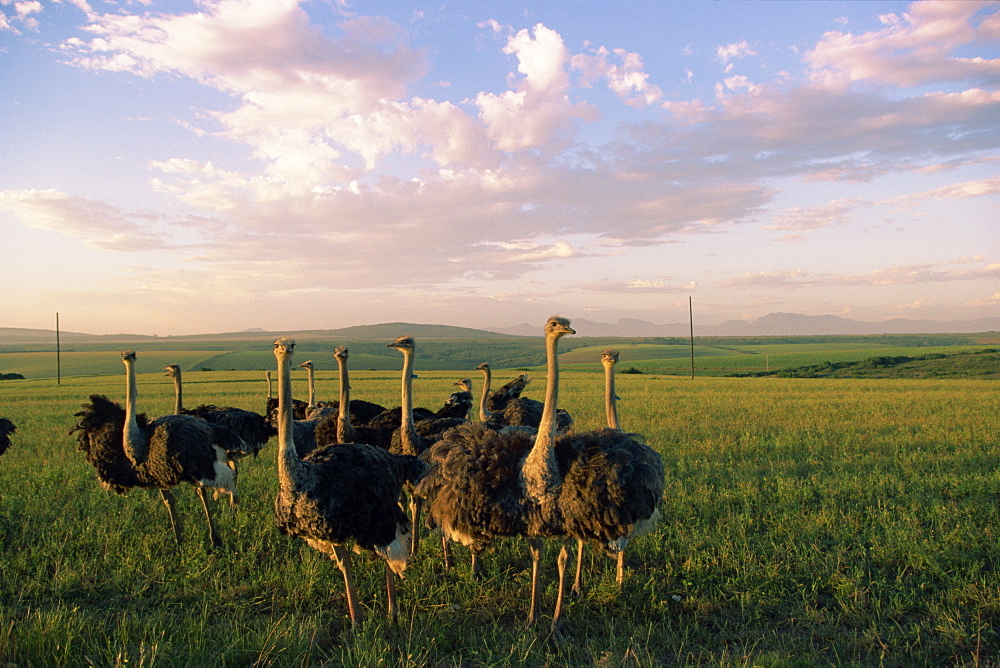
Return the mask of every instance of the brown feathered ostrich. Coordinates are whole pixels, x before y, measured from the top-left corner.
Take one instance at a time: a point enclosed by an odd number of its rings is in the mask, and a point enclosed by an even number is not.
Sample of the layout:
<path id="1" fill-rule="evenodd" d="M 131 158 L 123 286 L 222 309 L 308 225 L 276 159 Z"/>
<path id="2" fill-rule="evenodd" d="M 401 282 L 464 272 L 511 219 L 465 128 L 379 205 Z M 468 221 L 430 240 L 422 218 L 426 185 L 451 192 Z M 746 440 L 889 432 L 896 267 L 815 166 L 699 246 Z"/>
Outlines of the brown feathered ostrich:
<path id="1" fill-rule="evenodd" d="M 236 474 L 226 455 L 226 450 L 233 447 L 238 437 L 229 430 L 191 416 L 168 415 L 149 421 L 144 414 L 136 414 L 135 351 L 126 351 L 122 356 L 126 371 L 126 409 L 102 395 L 89 395 L 90 404 L 83 404 L 84 410 L 75 414 L 80 419 L 70 433 L 78 431 L 78 448 L 84 451 L 86 459 L 95 469 L 102 486 L 122 495 L 135 487 L 158 489 L 169 513 L 171 527 L 178 546 L 182 541 L 182 529 L 170 489 L 183 482 L 193 484 L 202 502 L 212 544 L 220 547 L 221 540 L 214 526 L 204 490 L 209 487 L 226 494 L 234 501 L 236 496 Z"/>
<path id="2" fill-rule="evenodd" d="M 448 538 L 468 546 L 474 557 L 500 537 L 527 536 L 532 561 L 532 589 L 528 623 L 534 626 L 540 619 L 540 564 L 544 537 L 561 536 L 563 532 L 559 497 L 562 477 L 555 449 L 556 427 L 555 408 L 558 402 L 559 373 L 557 353 L 558 341 L 563 335 L 575 333 L 567 319 L 552 316 L 545 325 L 545 341 L 548 373 L 543 414 L 535 437 L 522 430 L 501 431 L 482 423 L 467 423 L 448 431 L 425 455 L 432 467 L 416 489 L 416 493 L 425 500 L 430 521 Z M 556 604 L 552 625 L 553 633 L 557 630 L 562 604 L 561 595 Z M 563 547 L 558 563 L 562 579 L 568 555 Z"/>
<path id="3" fill-rule="evenodd" d="M 467 420 L 473 404 L 472 385 L 471 379 L 465 378 L 452 384 L 460 389 L 451 393 L 446 400 L 444 405 L 436 414 L 438 418 L 458 418 L 462 420 Z"/>
<path id="4" fill-rule="evenodd" d="M 397 502 L 404 483 L 417 481 L 427 467 L 415 457 L 395 455 L 369 445 L 345 443 L 319 448 L 300 460 L 292 436 L 293 420 L 291 397 L 291 359 L 294 349 L 294 341 L 279 338 L 273 346 L 277 363 L 279 404 L 278 425 L 278 469 L 279 489 L 275 502 L 276 522 L 282 533 L 302 538 L 310 546 L 330 556 L 343 574 L 352 629 L 362 622 L 362 614 L 353 580 L 349 542 L 386 560 L 387 615 L 394 620 L 397 612 L 393 572 L 401 577 L 409 561 L 410 523 Z"/>
<path id="5" fill-rule="evenodd" d="M 335 404 L 337 408 L 337 417 L 336 421 L 324 420 L 316 426 L 316 440 L 318 446 L 334 443 L 362 443 L 388 449 L 391 439 L 392 430 L 384 428 L 376 428 L 365 426 L 353 426 L 352 416 L 355 409 L 360 408 L 363 413 L 370 416 L 386 411 L 384 407 L 368 402 L 351 399 L 351 389 L 348 369 L 349 349 L 345 346 L 338 346 L 333 353 L 338 365 L 339 381 L 339 399 Z"/>
<path id="6" fill-rule="evenodd" d="M 418 456 L 432 444 L 442 431 L 464 421 L 445 418 L 450 423 L 446 426 L 440 426 L 435 419 L 421 422 L 433 428 L 426 436 L 419 434 L 414 418 L 412 386 L 416 349 L 415 340 L 410 336 L 401 336 L 386 346 L 395 348 L 401 352 L 404 360 L 401 378 L 401 399 L 400 426 L 392 435 L 390 450 L 404 454 Z M 419 529 L 420 499 L 408 488 L 409 502 L 413 531 L 411 549 L 415 553 L 419 547 Z"/>
<path id="7" fill-rule="evenodd" d="M 236 434 L 240 439 L 238 448 L 226 451 L 230 461 L 235 463 L 239 459 L 249 454 L 256 455 L 276 433 L 276 429 L 263 416 L 251 411 L 234 407 L 217 406 L 212 404 L 203 404 L 193 409 L 184 409 L 183 404 L 183 395 L 182 372 L 178 363 L 165 366 L 166 375 L 173 380 L 175 391 L 175 403 L 174 414 L 190 415 L 214 424 L 228 428 Z"/>
<path id="8" fill-rule="evenodd" d="M 269 370 L 265 372 L 265 379 L 268 387 L 265 409 L 265 415 L 269 423 L 276 428 L 277 420 L 276 415 L 278 404 L 278 400 L 272 396 L 272 384 L 271 373 Z M 293 415 L 296 420 L 300 420 L 304 419 L 309 404 L 296 398 L 293 402 Z"/>
<path id="9" fill-rule="evenodd" d="M 312 360 L 307 360 L 298 365 L 302 368 L 306 369 L 308 382 L 308 395 L 309 399 L 305 413 L 304 419 L 313 419 L 322 418 L 331 415 L 336 415 L 337 411 L 337 403 L 328 401 L 316 401 L 315 367 Z"/>
<path id="10" fill-rule="evenodd" d="M 12 421 L 6 418 L 0 418 L 0 455 L 3 455 L 11 445 L 10 436 L 16 432 L 16 426 Z"/>
<path id="11" fill-rule="evenodd" d="M 480 401 L 480 421 L 493 423 L 499 428 L 507 426 L 537 428 L 543 412 L 543 403 L 520 395 L 530 382 L 530 378 L 526 374 L 522 374 L 495 391 L 491 391 L 490 386 L 492 378 L 490 364 L 482 363 L 476 368 L 484 373 L 484 386 Z M 566 410 L 556 408 L 556 429 L 561 433 L 570 430 L 573 425 L 573 418 Z"/>
<path id="12" fill-rule="evenodd" d="M 578 540 L 576 571 L 572 591 L 578 595 L 582 588 L 582 561 L 585 542 L 592 541 L 604 546 L 617 559 L 616 582 L 621 587 L 624 574 L 624 550 L 629 540 L 651 529 L 659 518 L 658 505 L 663 494 L 664 478 L 661 456 L 644 442 L 640 435 L 623 433 L 619 427 L 614 372 L 619 352 L 610 349 L 603 352 L 601 361 L 605 371 L 605 405 L 608 428 L 595 431 L 562 435 L 556 445 L 567 461 L 567 470 L 561 489 L 560 498 L 566 534 Z"/>

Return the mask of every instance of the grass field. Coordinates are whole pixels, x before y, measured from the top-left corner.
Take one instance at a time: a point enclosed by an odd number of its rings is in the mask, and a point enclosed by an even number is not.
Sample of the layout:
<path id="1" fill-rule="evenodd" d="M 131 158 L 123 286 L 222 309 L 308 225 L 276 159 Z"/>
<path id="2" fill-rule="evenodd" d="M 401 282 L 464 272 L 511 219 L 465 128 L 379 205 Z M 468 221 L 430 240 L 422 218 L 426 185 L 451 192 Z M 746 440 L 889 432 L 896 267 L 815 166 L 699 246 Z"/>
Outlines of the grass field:
<path id="1" fill-rule="evenodd" d="M 613 561 L 590 551 L 586 592 L 566 612 L 567 641 L 554 646 L 543 632 L 524 629 L 530 572 L 526 546 L 521 540 L 504 543 L 485 558 L 486 577 L 474 581 L 463 556 L 455 572 L 442 572 L 439 545 L 426 540 L 401 587 L 402 616 L 397 627 L 385 623 L 381 564 L 363 556 L 355 561 L 368 623 L 355 635 L 345 633 L 347 618 L 342 582 L 334 563 L 274 530 L 272 506 L 276 488 L 274 443 L 241 467 L 239 507 L 218 507 L 217 520 L 226 548 L 209 554 L 201 511 L 191 490 L 177 490 L 188 542 L 175 550 L 159 498 L 141 490 L 120 498 L 102 490 L 68 432 L 75 412 L 91 391 L 121 400 L 125 383 L 119 367 L 117 375 L 0 382 L 0 413 L 18 423 L 14 447 L 0 459 L 0 664 L 20 666 L 511 665 L 657 666 L 662 665 L 993 665 L 1000 654 L 1000 395 L 995 382 L 979 380 L 835 380 L 688 378 L 655 374 L 618 375 L 624 428 L 642 433 L 663 456 L 667 476 L 660 528 L 629 546 L 625 587 L 615 588 Z M 266 394 L 261 372 L 186 372 L 185 403 L 218 403 L 260 410 Z M 603 419 L 600 375 L 566 364 L 561 404 L 574 414 L 579 429 L 599 428 Z M 158 416 L 172 409 L 172 384 L 157 369 L 171 360 L 140 356 L 139 409 Z M 386 404 L 398 405 L 399 373 L 352 371 L 354 395 Z M 438 406 L 452 389 L 455 371 L 421 372 L 415 383 L 416 405 Z M 544 607 L 550 613 L 554 597 L 554 545 L 546 555 Z M 328 398 L 336 386 L 334 372 L 319 373 L 320 398 Z M 305 394 L 304 374 L 296 372 L 295 391 Z M 657 363 L 635 360 L 635 366 L 651 371 Z M 541 398 L 540 373 L 530 395 Z M 621 368 L 633 364 L 623 351 Z"/>

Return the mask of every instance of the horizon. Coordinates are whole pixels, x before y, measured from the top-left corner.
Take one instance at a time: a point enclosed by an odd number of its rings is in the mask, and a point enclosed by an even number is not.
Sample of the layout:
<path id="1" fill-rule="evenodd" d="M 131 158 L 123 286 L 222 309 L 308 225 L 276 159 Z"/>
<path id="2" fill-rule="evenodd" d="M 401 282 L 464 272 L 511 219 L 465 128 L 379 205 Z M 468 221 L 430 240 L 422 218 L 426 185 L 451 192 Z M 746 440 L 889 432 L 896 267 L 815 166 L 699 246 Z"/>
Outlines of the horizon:
<path id="1" fill-rule="evenodd" d="M 0 3 L 0 57 L 5 75 L 0 134 L 8 158 L 0 163 L 0 221 L 4 226 L 5 327 L 53 330 L 55 312 L 77 333 L 171 336 L 244 332 L 263 320 L 288 324 L 271 332 L 331 329 L 399 321 L 488 329 L 542 321 L 555 312 L 609 325 L 627 317 L 659 324 L 688 323 L 689 296 L 694 299 L 696 324 L 756 320 L 778 312 L 880 323 L 896 319 L 956 322 L 996 316 L 1000 306 L 997 218 L 1000 198 L 1000 2 L 637 2 L 624 9 L 603 3 L 394 3 L 374 6 L 341 1 L 210 0 L 121 3 L 106 0 Z"/>
<path id="2" fill-rule="evenodd" d="M 775 312 L 748 321 L 732 319 L 715 323 L 694 323 L 695 338 L 733 337 L 750 336 L 781 337 L 901 335 L 976 334 L 1000 331 L 1000 316 L 980 318 L 966 321 L 945 321 L 899 318 L 883 321 L 866 321 L 849 319 L 830 314 L 811 315 L 783 312 Z M 389 325 L 467 329 L 502 335 L 531 336 L 528 332 L 534 325 L 526 322 L 496 326 L 477 327 L 430 322 L 385 321 L 337 327 L 313 327 L 300 329 L 250 327 L 239 330 L 206 331 L 183 334 L 166 334 L 123 331 L 96 333 L 58 327 L 63 335 L 158 338 L 183 337 L 210 337 L 245 334 L 299 334 L 350 329 L 376 328 Z M 624 322 L 629 325 L 639 324 L 656 328 L 683 328 L 683 333 L 653 333 L 647 328 L 642 330 L 648 333 L 609 333 L 605 330 L 596 333 L 583 331 L 577 333 L 584 337 L 600 337 L 642 338 L 651 337 L 687 338 L 690 322 L 656 322 L 640 319 L 622 318 L 614 322 L 606 322 L 580 317 L 570 321 L 600 328 L 620 326 Z M 810 331 L 791 331 L 795 329 L 815 327 L 821 321 L 828 327 L 853 327 L 856 331 L 814 330 Z M 55 327 L 28 328 L 0 326 L 0 331 L 8 329 L 56 333 Z M 752 331 L 753 328 L 774 327 L 776 321 L 787 329 Z M 877 330 L 878 325 L 895 324 L 896 329 Z M 986 328 L 972 327 L 984 319 Z M 925 330 L 916 328 L 928 324 L 937 325 Z M 543 336 L 542 326 L 538 326 L 536 336 Z M 716 330 L 698 334 L 699 330 Z M 877 327 L 870 331 L 864 329 L 871 326 Z"/>

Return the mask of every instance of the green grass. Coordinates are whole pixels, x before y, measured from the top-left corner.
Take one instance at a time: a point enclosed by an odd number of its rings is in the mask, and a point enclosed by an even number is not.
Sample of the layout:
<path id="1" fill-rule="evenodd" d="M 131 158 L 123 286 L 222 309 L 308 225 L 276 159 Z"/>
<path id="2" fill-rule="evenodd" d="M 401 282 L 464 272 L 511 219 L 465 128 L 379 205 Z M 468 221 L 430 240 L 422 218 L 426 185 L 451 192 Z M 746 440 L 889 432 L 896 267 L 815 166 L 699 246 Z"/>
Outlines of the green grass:
<path id="1" fill-rule="evenodd" d="M 0 413 L 19 424 L 13 448 L 0 459 L 0 663 L 29 666 L 351 665 L 595 665 L 989 665 L 1000 653 L 1000 449 L 1000 399 L 994 382 L 979 380 L 833 380 L 687 378 L 651 374 L 618 376 L 624 427 L 641 433 L 664 456 L 666 483 L 660 528 L 629 546 L 625 587 L 616 589 L 612 561 L 589 550 L 586 593 L 566 610 L 567 643 L 552 645 L 544 633 L 524 629 L 530 573 L 524 542 L 505 542 L 485 558 L 486 578 L 474 581 L 462 548 L 456 572 L 441 572 L 438 544 L 428 539 L 401 586 L 402 616 L 396 628 L 385 622 L 381 563 L 361 555 L 355 561 L 368 623 L 355 635 L 348 634 L 342 582 L 335 565 L 301 542 L 278 534 L 272 520 L 276 486 L 273 444 L 240 467 L 240 506 L 215 512 L 226 547 L 210 555 L 198 501 L 187 488 L 176 492 L 188 542 L 175 550 L 163 506 L 152 493 L 136 491 L 122 498 L 103 491 L 67 433 L 78 405 L 94 390 L 120 400 L 125 383 L 120 372 L 113 376 L 0 383 Z M 260 371 L 185 373 L 185 400 L 261 408 L 266 390 Z M 567 369 L 561 397 L 581 429 L 599 427 L 603 419 L 599 375 Z M 398 404 L 399 373 L 352 371 L 355 397 Z M 140 409 L 155 415 L 172 410 L 172 384 L 157 369 L 139 375 Z M 421 372 L 415 383 L 416 404 L 437 407 L 460 375 L 450 371 Z M 545 611 L 554 601 L 554 548 L 549 548 L 543 574 Z M 336 373 L 319 372 L 319 399 L 332 396 Z M 305 374 L 296 371 L 295 390 L 304 395 Z M 529 394 L 541 398 L 541 374 Z"/>

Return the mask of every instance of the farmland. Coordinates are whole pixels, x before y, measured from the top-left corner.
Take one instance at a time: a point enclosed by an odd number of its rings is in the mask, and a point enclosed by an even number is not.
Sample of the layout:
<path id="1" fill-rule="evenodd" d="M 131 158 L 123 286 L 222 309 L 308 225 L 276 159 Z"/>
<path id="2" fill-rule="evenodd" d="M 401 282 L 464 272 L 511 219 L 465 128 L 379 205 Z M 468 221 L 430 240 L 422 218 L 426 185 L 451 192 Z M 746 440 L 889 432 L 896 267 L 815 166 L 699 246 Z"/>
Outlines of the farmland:
<path id="1" fill-rule="evenodd" d="M 275 443 L 240 467 L 240 504 L 215 513 L 225 548 L 210 553 L 196 497 L 189 489 L 176 491 L 188 541 L 175 549 L 159 497 L 139 489 L 121 498 L 102 490 L 69 434 L 74 412 L 92 391 L 121 401 L 124 385 L 120 356 L 112 350 L 80 350 L 79 374 L 68 372 L 65 357 L 60 385 L 50 375 L 0 382 L 0 413 L 19 425 L 14 445 L 0 460 L 0 660 L 15 665 L 508 665 L 628 665 L 709 664 L 764 665 L 989 665 L 1000 653 L 1000 394 L 989 376 L 943 379 L 801 378 L 726 378 L 725 371 L 750 366 L 782 368 L 883 356 L 982 350 L 976 341 L 878 346 L 866 341 L 851 349 L 825 342 L 757 344 L 750 355 L 738 341 L 704 348 L 699 363 L 699 377 L 687 378 L 690 360 L 668 347 L 640 350 L 623 341 L 621 370 L 633 366 L 643 373 L 618 374 L 621 420 L 662 454 L 667 477 L 659 529 L 629 545 L 625 586 L 617 590 L 612 560 L 588 551 L 586 592 L 566 610 L 567 641 L 552 644 L 544 631 L 525 630 L 530 564 L 523 541 L 507 541 L 485 557 L 483 580 L 473 580 L 462 548 L 457 569 L 444 573 L 437 542 L 425 540 L 401 587 L 401 619 L 396 627 L 385 622 L 381 562 L 360 556 L 355 567 L 369 622 L 354 634 L 348 633 L 343 584 L 334 563 L 274 530 Z M 266 393 L 261 370 L 272 367 L 268 345 L 253 367 L 199 371 L 213 355 L 261 351 L 217 350 L 193 343 L 189 350 L 139 350 L 139 409 L 155 416 L 172 411 L 172 386 L 160 367 L 181 360 L 188 404 L 210 402 L 260 410 Z M 585 341 L 564 354 L 562 403 L 583 430 L 603 426 L 600 369 L 593 354 L 607 341 Z M 398 404 L 399 362 L 373 345 L 371 363 L 352 360 L 354 396 L 390 405 Z M 437 407 L 467 370 L 424 367 L 415 381 L 416 404 Z M 319 344 L 296 357 L 330 365 L 318 373 L 320 398 L 328 398 L 337 384 L 330 357 Z M 543 607 L 550 614 L 555 592 L 554 547 L 549 546 L 543 573 Z M 296 393 L 305 392 L 304 372 L 295 372 Z M 542 373 L 529 392 L 540 399 Z M 375 368 L 377 356 L 396 364 Z M 499 383 L 516 372 L 498 372 Z"/>
<path id="2" fill-rule="evenodd" d="M 269 345 L 280 333 L 250 333 L 180 337 L 94 336 L 69 337 L 57 360 L 52 332 L 29 336 L 0 328 L 0 373 L 16 373 L 26 378 L 119 374 L 121 370 L 117 353 L 130 348 L 141 352 L 138 372 L 151 372 L 173 362 L 186 371 L 262 371 L 274 365 Z M 545 361 L 541 337 L 517 337 L 451 327 L 399 323 L 294 333 L 299 359 L 313 359 L 317 370 L 336 370 L 332 352 L 337 345 L 348 345 L 351 351 L 352 369 L 394 371 L 399 369 L 399 355 L 384 345 L 404 332 L 418 337 L 420 350 L 416 363 L 417 370 L 450 370 L 464 375 L 481 362 L 488 361 L 495 369 L 541 369 Z M 715 376 L 767 372 L 818 364 L 854 362 L 874 357 L 923 356 L 933 354 L 953 355 L 997 350 L 997 333 L 974 335 L 909 335 L 741 338 L 696 338 L 693 350 L 695 376 Z M 656 338 L 602 338 L 575 336 L 562 343 L 561 365 L 600 373 L 600 351 L 611 345 L 621 351 L 623 361 L 635 371 L 663 375 L 690 375 L 692 348 L 688 340 Z M 972 370 L 967 376 L 982 375 Z"/>

